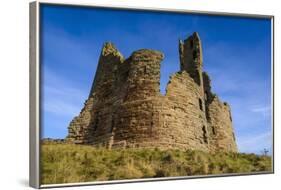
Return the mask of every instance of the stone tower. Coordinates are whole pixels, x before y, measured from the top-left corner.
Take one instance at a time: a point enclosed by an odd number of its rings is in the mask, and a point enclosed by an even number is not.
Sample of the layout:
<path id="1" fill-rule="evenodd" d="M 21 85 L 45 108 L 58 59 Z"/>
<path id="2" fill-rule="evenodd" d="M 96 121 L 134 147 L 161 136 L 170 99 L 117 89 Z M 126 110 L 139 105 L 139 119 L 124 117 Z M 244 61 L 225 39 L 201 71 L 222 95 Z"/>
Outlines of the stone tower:
<path id="1" fill-rule="evenodd" d="M 185 40 L 184 41 L 180 40 L 179 43 L 180 64 L 180 66 L 181 71 L 186 71 L 194 80 L 199 86 L 203 86 L 202 70 L 203 64 L 202 49 L 201 42 L 199 36 L 197 32 L 196 31 L 193 35 L 189 37 Z"/>
<path id="2" fill-rule="evenodd" d="M 229 105 L 221 102 L 217 96 L 212 93 L 210 79 L 207 73 L 203 72 L 202 46 L 198 33 L 196 33 L 179 43 L 180 71 L 171 76 L 167 86 L 165 95 L 160 94 L 160 67 L 161 62 L 164 57 L 162 53 L 154 50 L 142 49 L 134 52 L 125 60 L 121 54 L 112 43 L 105 43 L 102 49 L 96 73 L 89 96 L 84 106 L 79 115 L 72 120 L 68 128 L 69 132 L 66 140 L 79 144 L 91 144 L 95 146 L 102 146 L 110 148 L 121 147 L 152 147 L 186 149 L 196 149 L 206 151 L 229 151 L 236 152 L 237 150 L 232 124 L 231 113 Z"/>

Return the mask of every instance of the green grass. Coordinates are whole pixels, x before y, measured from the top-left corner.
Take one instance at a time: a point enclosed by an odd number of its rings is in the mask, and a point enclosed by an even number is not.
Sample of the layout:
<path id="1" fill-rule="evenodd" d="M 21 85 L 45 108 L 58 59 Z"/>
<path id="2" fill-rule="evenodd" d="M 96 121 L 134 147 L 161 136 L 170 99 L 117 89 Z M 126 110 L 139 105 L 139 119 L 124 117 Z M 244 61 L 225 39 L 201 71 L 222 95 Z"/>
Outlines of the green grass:
<path id="1" fill-rule="evenodd" d="M 67 183 L 106 180 L 134 179 L 139 178 L 150 178 L 159 177 L 182 176 L 230 173 L 244 173 L 262 171 L 271 171 L 271 157 L 267 156 L 260 156 L 253 154 L 229 153 L 218 153 L 212 154 L 199 151 L 162 150 L 156 149 L 118 149 L 110 150 L 83 145 L 79 145 L 59 143 L 43 143 L 42 148 L 41 167 L 42 175 L 41 179 L 43 184 Z"/>

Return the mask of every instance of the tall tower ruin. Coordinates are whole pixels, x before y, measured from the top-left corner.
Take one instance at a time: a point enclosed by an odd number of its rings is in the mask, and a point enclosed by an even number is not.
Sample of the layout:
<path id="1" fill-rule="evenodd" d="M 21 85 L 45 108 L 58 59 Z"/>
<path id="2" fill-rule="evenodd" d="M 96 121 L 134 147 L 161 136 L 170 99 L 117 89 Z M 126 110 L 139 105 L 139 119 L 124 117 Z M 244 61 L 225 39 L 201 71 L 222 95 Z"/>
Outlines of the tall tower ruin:
<path id="1" fill-rule="evenodd" d="M 69 132 L 66 140 L 79 144 L 91 144 L 94 146 L 102 146 L 110 148 L 121 147 L 152 147 L 186 149 L 196 149 L 206 151 L 228 151 L 237 152 L 237 147 L 233 130 L 230 106 L 226 103 L 221 102 L 217 96 L 211 92 L 211 80 L 207 73 L 203 71 L 203 61 L 202 46 L 198 33 L 192 33 L 194 34 L 179 43 L 180 71 L 171 75 L 167 86 L 165 95 L 160 94 L 160 70 L 161 62 L 164 57 L 162 53 L 158 51 L 146 49 L 142 49 L 134 52 L 126 60 L 112 43 L 105 43 L 102 49 L 96 73 L 89 96 L 84 106 L 79 115 L 72 120 L 68 128 Z"/>
<path id="2" fill-rule="evenodd" d="M 184 41 L 180 40 L 179 43 L 180 66 L 180 71 L 186 71 L 194 80 L 199 86 L 203 85 L 203 76 L 202 78 L 203 63 L 202 48 L 201 41 L 197 32 L 196 31 L 193 35 L 189 37 L 185 40 Z"/>

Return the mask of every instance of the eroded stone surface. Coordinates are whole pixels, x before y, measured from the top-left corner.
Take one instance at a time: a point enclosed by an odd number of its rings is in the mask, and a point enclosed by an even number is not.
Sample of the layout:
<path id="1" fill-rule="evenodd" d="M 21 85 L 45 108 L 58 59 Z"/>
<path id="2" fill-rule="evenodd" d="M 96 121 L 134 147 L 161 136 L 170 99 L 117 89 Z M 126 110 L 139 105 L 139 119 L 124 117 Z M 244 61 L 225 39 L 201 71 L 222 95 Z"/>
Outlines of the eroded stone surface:
<path id="1" fill-rule="evenodd" d="M 120 147 L 152 147 L 165 148 L 196 149 L 206 151 L 231 151 L 236 152 L 237 150 L 232 124 L 230 106 L 226 103 L 222 103 L 216 95 L 212 93 L 211 88 L 210 77 L 204 72 L 202 72 L 203 60 L 201 42 L 198 33 L 195 33 L 185 40 L 179 42 L 180 64 L 180 71 L 172 75 L 166 89 L 166 95 L 161 95 L 160 90 L 160 63 L 164 57 L 161 52 L 153 50 L 143 49 L 133 52 L 129 58 L 125 59 L 112 43 L 105 43 L 101 53 L 98 65 L 97 70 L 89 97 L 79 115 L 72 120 L 68 128 L 68 135 L 66 140 L 79 144 L 91 144 L 95 146 L 104 146 L 109 148 Z"/>

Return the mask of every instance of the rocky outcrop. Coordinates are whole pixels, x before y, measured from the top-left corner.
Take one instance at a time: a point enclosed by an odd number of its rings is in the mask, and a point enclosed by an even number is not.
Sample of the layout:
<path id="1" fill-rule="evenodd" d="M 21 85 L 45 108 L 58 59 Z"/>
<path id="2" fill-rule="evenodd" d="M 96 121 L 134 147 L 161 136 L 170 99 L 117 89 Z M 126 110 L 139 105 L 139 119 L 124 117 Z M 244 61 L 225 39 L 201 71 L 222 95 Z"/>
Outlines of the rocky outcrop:
<path id="1" fill-rule="evenodd" d="M 65 140 L 79 144 L 91 144 L 95 146 L 102 146 L 110 148 L 119 147 L 150 147 L 167 148 L 196 149 L 206 151 L 229 151 L 236 152 L 237 150 L 232 124 L 231 113 L 229 105 L 220 101 L 216 95 L 212 93 L 210 78 L 206 73 L 202 71 L 203 63 L 203 59 L 201 42 L 198 34 L 195 33 L 185 40 L 179 42 L 180 64 L 180 71 L 172 75 L 167 86 L 165 95 L 160 94 L 160 70 L 161 62 L 164 57 L 161 52 L 153 50 L 143 49 L 133 52 L 129 58 L 125 59 L 112 43 L 105 43 L 101 53 L 96 73 L 89 96 L 84 106 L 79 115 L 72 120 L 68 128 L 69 134 Z"/>

